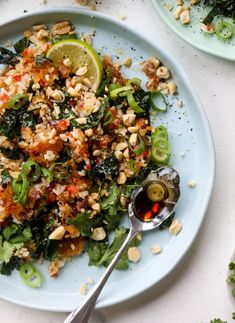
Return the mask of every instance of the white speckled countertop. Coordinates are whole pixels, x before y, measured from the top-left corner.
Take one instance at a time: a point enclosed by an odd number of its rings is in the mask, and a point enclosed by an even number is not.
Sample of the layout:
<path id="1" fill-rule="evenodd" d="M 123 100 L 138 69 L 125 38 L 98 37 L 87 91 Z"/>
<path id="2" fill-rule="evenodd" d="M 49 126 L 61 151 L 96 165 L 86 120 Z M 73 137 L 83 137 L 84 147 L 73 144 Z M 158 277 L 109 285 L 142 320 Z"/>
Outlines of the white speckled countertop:
<path id="1" fill-rule="evenodd" d="M 202 101 L 209 119 L 214 138 L 217 160 L 217 175 L 213 195 L 202 227 L 196 240 L 183 260 L 171 274 L 159 284 L 138 297 L 124 303 L 102 310 L 108 323 L 137 323 L 141 322 L 148 323 L 156 322 L 163 323 L 209 323 L 211 319 L 219 317 L 228 323 L 232 322 L 231 313 L 235 311 L 235 304 L 230 300 L 226 283 L 227 266 L 235 246 L 234 182 L 235 178 L 235 129 L 234 125 L 235 119 L 235 82 L 234 63 L 210 56 L 199 51 L 188 45 L 178 38 L 167 28 L 154 11 L 150 1 L 146 0 L 115 0 L 97 1 L 97 10 L 115 16 L 127 16 L 126 23 L 142 30 L 146 35 L 154 37 L 161 42 L 162 46 L 178 60 L 184 68 Z M 4 323 L 62 323 L 66 314 L 44 312 L 25 308 L 0 300 L 0 321 Z M 55 6 L 79 6 L 70 0 L 48 0 L 46 4 L 39 0 L 0 0 L 1 23 L 22 13 L 24 9 L 28 11 L 39 8 Z"/>

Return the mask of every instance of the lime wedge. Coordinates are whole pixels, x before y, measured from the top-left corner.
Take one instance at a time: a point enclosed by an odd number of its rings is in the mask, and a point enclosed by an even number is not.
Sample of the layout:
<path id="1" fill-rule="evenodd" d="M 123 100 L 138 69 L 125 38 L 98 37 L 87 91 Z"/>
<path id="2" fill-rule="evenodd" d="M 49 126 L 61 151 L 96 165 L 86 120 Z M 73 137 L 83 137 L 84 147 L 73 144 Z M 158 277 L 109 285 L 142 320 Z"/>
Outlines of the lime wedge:
<path id="1" fill-rule="evenodd" d="M 75 39 L 68 39 L 64 40 L 58 42 L 51 47 L 47 52 L 46 57 L 52 61 L 55 66 L 62 62 L 67 58 L 70 60 L 72 72 L 74 73 L 80 68 L 86 66 L 88 71 L 82 76 L 90 81 L 92 90 L 96 91 L 98 88 L 102 79 L 102 64 L 100 58 L 94 49 L 89 45 L 86 42 Z"/>

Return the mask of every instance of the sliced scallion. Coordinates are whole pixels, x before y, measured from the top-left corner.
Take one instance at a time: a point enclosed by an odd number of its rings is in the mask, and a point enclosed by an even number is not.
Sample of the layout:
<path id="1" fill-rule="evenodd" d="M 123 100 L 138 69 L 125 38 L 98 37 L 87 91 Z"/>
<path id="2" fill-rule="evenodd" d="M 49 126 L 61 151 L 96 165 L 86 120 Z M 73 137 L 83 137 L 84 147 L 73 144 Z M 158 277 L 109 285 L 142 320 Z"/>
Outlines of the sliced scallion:
<path id="1" fill-rule="evenodd" d="M 69 178 L 70 174 L 69 175 L 69 170 L 68 166 L 64 163 L 60 162 L 53 164 L 50 169 L 52 172 L 54 178 L 60 181 L 63 181 Z"/>
<path id="2" fill-rule="evenodd" d="M 137 78 L 131 78 L 133 79 L 129 79 L 126 84 L 128 86 L 132 86 L 132 84 L 139 86 L 141 85 L 141 79 Z"/>
<path id="3" fill-rule="evenodd" d="M 111 111 L 109 111 L 111 110 L 107 111 L 104 117 L 104 126 L 108 126 L 112 121 L 113 119 Z"/>
<path id="4" fill-rule="evenodd" d="M 125 86 L 121 87 L 114 89 L 109 92 L 110 98 L 113 99 L 117 98 L 119 96 L 126 96 L 127 91 L 135 92 L 134 91 L 134 90 L 132 86 Z"/>
<path id="5" fill-rule="evenodd" d="M 144 111 L 138 104 L 135 100 L 132 92 L 128 90 L 126 94 L 127 94 L 127 99 L 129 106 L 135 111 L 133 112 L 140 113 L 144 112 Z"/>
<path id="6" fill-rule="evenodd" d="M 29 188 L 29 182 L 26 176 L 22 176 L 22 174 L 17 178 L 19 179 L 14 179 L 12 183 L 12 189 L 14 193 L 14 201 L 21 204 L 25 204 L 27 200 L 27 196 Z"/>
<path id="7" fill-rule="evenodd" d="M 19 109 L 27 104 L 29 100 L 29 96 L 26 94 L 17 94 L 13 96 L 10 99 L 8 104 L 10 108 L 15 109 L 13 110 L 17 110 Z"/>
<path id="8" fill-rule="evenodd" d="M 22 176 L 26 176 L 27 178 L 30 182 L 34 182 L 38 180 L 41 175 L 41 169 L 40 165 L 36 163 L 36 162 L 32 160 L 29 160 L 24 163 L 23 162 L 22 169 Z"/>
<path id="9" fill-rule="evenodd" d="M 24 263 L 26 264 L 21 265 L 20 270 L 20 275 L 25 284 L 33 288 L 37 288 L 41 287 L 42 283 L 42 277 L 40 273 L 35 269 L 33 265 L 29 263 Z"/>
<path id="10" fill-rule="evenodd" d="M 42 167 L 41 170 L 42 174 L 46 179 L 50 184 L 53 180 L 53 172 L 50 170 L 46 168 Z"/>
<path id="11" fill-rule="evenodd" d="M 139 155 L 144 152 L 145 148 L 145 144 L 143 139 L 142 139 L 140 135 L 137 135 L 137 142 L 135 146 L 136 147 L 132 147 L 130 144 L 129 147 L 131 150 L 135 155 Z"/>
<path id="12" fill-rule="evenodd" d="M 163 164 L 167 164 L 169 162 L 170 156 L 170 148 L 169 144 L 167 131 L 165 127 L 162 125 L 158 127 L 157 127 L 154 133 L 152 134 L 151 139 L 152 148 L 151 151 L 152 159 L 157 163 Z"/>
<path id="13" fill-rule="evenodd" d="M 215 31 L 218 38 L 222 40 L 226 40 L 230 39 L 233 35 L 233 25 L 226 21 L 221 21 L 216 24 Z"/>
<path id="14" fill-rule="evenodd" d="M 153 91 L 155 92 L 151 92 L 150 101 L 151 106 L 153 110 L 159 112 L 163 112 L 167 111 L 168 104 L 164 95 L 159 91 Z"/>

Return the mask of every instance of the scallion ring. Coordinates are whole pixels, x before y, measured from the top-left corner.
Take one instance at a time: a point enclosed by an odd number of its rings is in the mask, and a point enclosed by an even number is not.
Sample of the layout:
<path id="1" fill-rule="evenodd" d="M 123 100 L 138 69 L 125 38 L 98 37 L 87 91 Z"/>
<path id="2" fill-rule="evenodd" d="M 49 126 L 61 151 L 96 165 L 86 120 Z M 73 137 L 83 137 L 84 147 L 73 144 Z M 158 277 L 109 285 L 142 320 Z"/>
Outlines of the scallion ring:
<path id="1" fill-rule="evenodd" d="M 54 164 L 53 164 L 50 169 L 52 172 L 54 178 L 60 181 L 63 181 L 69 178 L 70 177 L 69 170 L 68 166 L 65 164 L 61 162 L 59 162 Z"/>
<path id="2" fill-rule="evenodd" d="M 36 162 L 32 160 L 27 160 L 29 161 L 24 162 L 22 166 L 22 175 L 27 177 L 30 182 L 35 182 L 40 178 L 41 174 L 41 169 L 40 165 L 36 163 Z"/>
<path id="3" fill-rule="evenodd" d="M 132 86 L 132 84 L 139 86 L 141 85 L 141 79 L 137 78 L 131 78 L 133 79 L 129 79 L 126 84 L 128 86 Z"/>
<path id="4" fill-rule="evenodd" d="M 150 103 L 153 110 L 159 112 L 163 112 L 167 111 L 168 104 L 164 95 L 159 91 L 153 91 L 155 92 L 151 92 L 150 99 Z M 161 100 L 159 101 L 161 102 L 156 103 L 157 99 Z"/>
<path id="5" fill-rule="evenodd" d="M 118 83 L 113 83 L 109 85 L 109 91 L 110 91 L 123 87 Z"/>
<path id="6" fill-rule="evenodd" d="M 10 108 L 15 109 L 13 110 L 17 110 L 19 109 L 27 104 L 29 100 L 29 96 L 26 94 L 17 94 L 13 96 L 10 99 L 8 104 Z"/>
<path id="7" fill-rule="evenodd" d="M 53 172 L 50 170 L 46 168 L 42 167 L 41 170 L 42 174 L 46 179 L 50 184 L 53 180 Z"/>
<path id="8" fill-rule="evenodd" d="M 20 275 L 25 284 L 33 288 L 37 288 L 41 287 L 42 282 L 42 278 L 40 273 L 36 270 L 32 264 L 26 263 L 20 266 Z"/>
<path id="9" fill-rule="evenodd" d="M 107 111 L 104 117 L 104 126 L 107 126 L 112 122 L 113 118 L 112 116 L 112 112 L 110 110 L 108 111 Z"/>
<path id="10" fill-rule="evenodd" d="M 169 162 L 170 156 L 170 147 L 168 139 L 168 136 L 166 128 L 162 125 L 158 127 L 157 127 L 154 133 L 152 134 L 151 139 L 151 147 L 152 145 L 151 153 L 152 159 L 157 163 L 163 164 L 167 164 Z"/>
<path id="11" fill-rule="evenodd" d="M 118 97 L 119 96 L 126 96 L 127 91 L 134 92 L 134 90 L 132 86 L 122 86 L 124 87 L 120 87 L 116 89 L 111 90 L 109 93 L 111 99 L 114 99 Z"/>
<path id="12" fill-rule="evenodd" d="M 126 94 L 127 94 L 127 99 L 129 106 L 135 111 L 133 112 L 140 113 L 144 112 L 144 111 L 138 104 L 135 100 L 132 92 L 128 90 Z"/>
<path id="13" fill-rule="evenodd" d="M 22 176 L 22 174 L 21 173 L 18 179 L 14 179 L 12 183 L 12 188 L 14 195 L 14 201 L 21 204 L 25 204 L 27 200 L 27 196 L 29 188 L 29 182 L 26 176 Z"/>
<path id="14" fill-rule="evenodd" d="M 222 40 L 226 40 L 230 39 L 233 35 L 233 25 L 226 21 L 221 21 L 216 24 L 215 31 L 218 38 Z"/>
<path id="15" fill-rule="evenodd" d="M 159 202 L 163 200 L 165 196 L 165 190 L 164 186 L 160 183 L 155 182 L 155 183 L 150 184 L 147 188 L 147 195 L 149 199 L 153 202 Z"/>

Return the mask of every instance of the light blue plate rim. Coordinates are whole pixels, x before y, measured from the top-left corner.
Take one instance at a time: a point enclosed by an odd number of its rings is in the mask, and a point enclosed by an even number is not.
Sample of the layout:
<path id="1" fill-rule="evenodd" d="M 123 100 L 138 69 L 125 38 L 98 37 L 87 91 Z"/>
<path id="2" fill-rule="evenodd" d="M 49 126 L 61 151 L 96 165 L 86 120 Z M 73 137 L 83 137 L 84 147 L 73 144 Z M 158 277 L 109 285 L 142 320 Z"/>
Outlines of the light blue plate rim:
<path id="1" fill-rule="evenodd" d="M 232 55 L 224 54 L 222 50 L 220 51 L 216 51 L 216 52 L 208 46 L 205 46 L 203 45 L 199 42 L 193 42 L 191 37 L 187 36 L 186 34 L 182 33 L 177 29 L 179 28 L 174 28 L 174 23 L 165 15 L 163 11 L 159 9 L 159 5 L 157 3 L 158 0 L 151 0 L 152 3 L 157 13 L 165 23 L 176 35 L 182 39 L 187 43 L 204 52 L 208 54 L 210 54 L 216 57 L 218 57 L 231 61 L 235 61 L 235 55 Z"/>
<path id="2" fill-rule="evenodd" d="M 61 7 L 59 8 L 53 8 L 45 9 L 29 12 L 0 25 L 0 28 L 9 26 L 16 23 L 20 24 L 23 21 L 28 17 L 43 18 L 43 15 L 52 13 L 55 14 L 60 14 L 65 12 L 69 14 L 74 14 L 74 13 L 97 18 L 109 22 L 122 28 L 126 31 L 136 36 L 155 48 L 160 53 L 162 57 L 172 65 L 180 76 L 187 87 L 192 97 L 196 104 L 201 120 L 201 124 L 206 136 L 205 140 L 207 143 L 208 155 L 210 167 L 208 170 L 209 173 L 208 180 L 203 202 L 200 206 L 200 213 L 198 213 L 197 226 L 188 239 L 181 251 L 180 255 L 173 260 L 168 268 L 157 282 L 158 282 L 167 276 L 176 266 L 179 263 L 186 253 L 196 237 L 204 218 L 212 191 L 215 178 L 215 152 L 213 140 L 208 120 L 202 105 L 189 80 L 186 74 L 180 65 L 175 61 L 171 55 L 167 53 L 155 43 L 143 34 L 132 27 L 128 26 L 126 23 L 106 14 L 95 12 L 85 9 L 79 9 L 72 7 Z M 146 277 L 145 285 L 142 285 L 140 289 L 126 289 L 121 296 L 111 298 L 107 299 L 103 299 L 97 304 L 97 308 L 101 308 L 111 306 L 127 300 L 145 291 L 157 283 L 154 277 Z M 14 298 L 14 293 L 12 290 L 12 296 L 8 297 L 2 295 L 0 290 L 0 298 L 24 306 L 32 308 L 50 311 L 64 312 L 72 310 L 72 307 L 68 306 L 65 307 L 51 306 L 42 305 L 35 300 L 35 303 L 30 302 L 28 303 Z"/>

